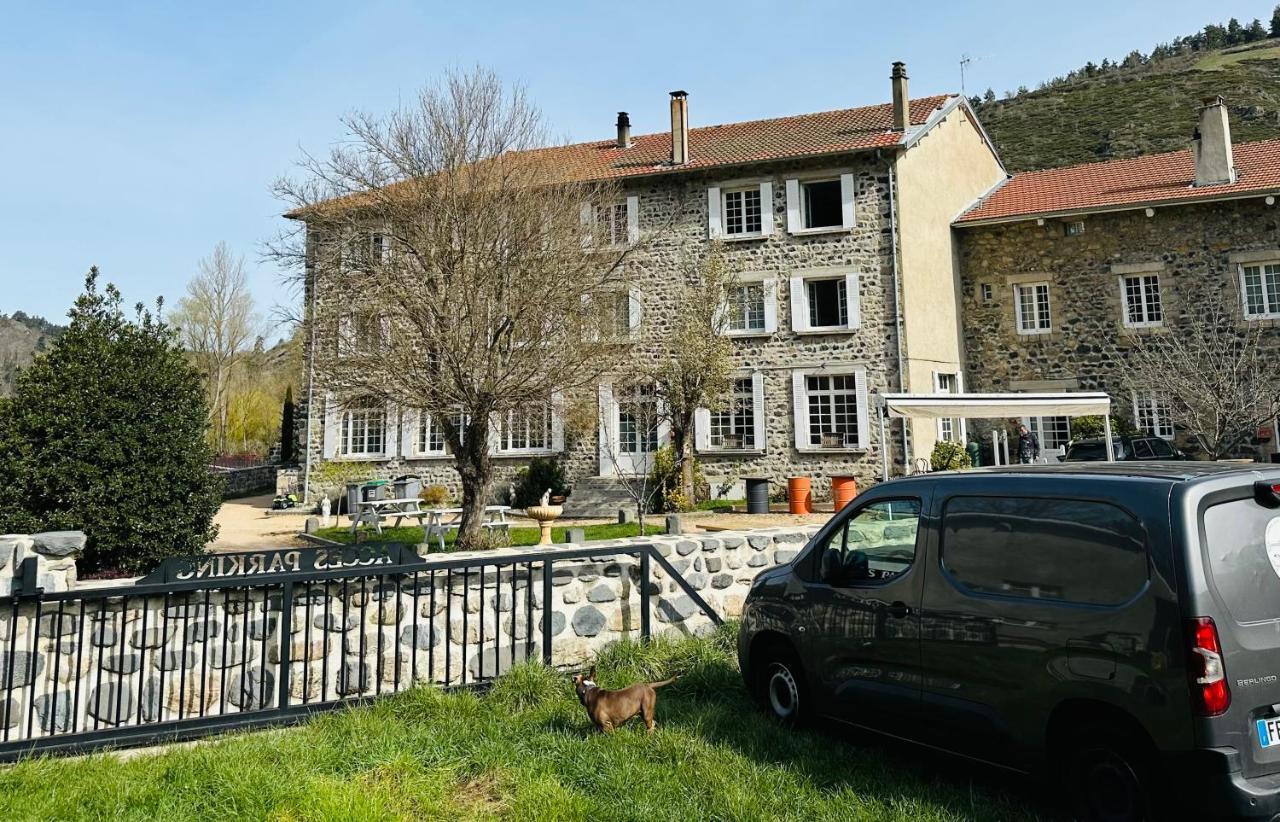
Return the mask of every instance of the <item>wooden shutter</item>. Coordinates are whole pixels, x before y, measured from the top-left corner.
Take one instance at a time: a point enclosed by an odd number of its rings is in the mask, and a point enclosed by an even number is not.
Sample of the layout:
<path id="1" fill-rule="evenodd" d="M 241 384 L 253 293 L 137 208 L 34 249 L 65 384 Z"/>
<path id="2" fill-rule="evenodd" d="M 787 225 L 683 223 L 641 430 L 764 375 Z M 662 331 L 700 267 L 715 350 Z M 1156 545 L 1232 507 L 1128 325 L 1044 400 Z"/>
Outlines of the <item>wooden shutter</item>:
<path id="1" fill-rule="evenodd" d="M 791 277 L 790 282 L 790 299 L 791 329 L 796 332 L 802 332 L 809 329 L 809 317 L 808 304 L 805 281 L 799 277 Z"/>
<path id="2" fill-rule="evenodd" d="M 426 450 L 426 442 L 420 443 L 416 442 L 416 435 L 422 413 L 419 409 L 406 408 L 402 412 L 400 430 L 400 455 L 406 458 L 411 458 Z"/>
<path id="3" fill-rule="evenodd" d="M 857 405 L 858 437 L 858 447 L 862 449 L 868 449 L 870 445 L 869 399 L 868 395 L 866 371 L 865 367 L 858 367 L 855 372 L 855 389 Z"/>
<path id="4" fill-rule="evenodd" d="M 754 443 L 755 449 L 763 452 L 767 451 L 766 442 L 766 436 L 767 432 L 763 373 L 755 370 L 752 374 L 752 405 L 754 437 Z"/>
<path id="5" fill-rule="evenodd" d="M 760 191 L 761 217 L 761 236 L 768 236 L 772 234 L 774 229 L 774 207 L 771 182 L 762 182 L 759 187 Z"/>
<path id="6" fill-rule="evenodd" d="M 695 449 L 699 452 L 707 452 L 710 448 L 710 409 L 706 408 L 696 408 L 694 414 L 694 429 Z"/>
<path id="7" fill-rule="evenodd" d="M 637 243 L 640 237 L 639 220 L 639 211 L 638 196 L 627 196 L 626 201 L 627 231 L 628 243 L 633 244 Z"/>
<path id="8" fill-rule="evenodd" d="M 628 292 L 628 326 L 630 334 L 634 338 L 638 333 L 642 320 L 642 309 L 641 292 L 635 288 L 631 288 Z"/>
<path id="9" fill-rule="evenodd" d="M 336 352 L 337 356 L 348 356 L 354 352 L 354 319 L 351 313 L 345 312 L 338 316 L 337 331 Z"/>
<path id="10" fill-rule="evenodd" d="M 803 228 L 802 219 L 799 179 L 788 179 L 785 184 L 787 219 L 787 232 L 795 233 Z"/>
<path id="11" fill-rule="evenodd" d="M 563 392 L 552 392 L 551 399 L 551 450 L 558 453 L 564 451 L 565 447 L 564 412 L 564 399 Z"/>
<path id="12" fill-rule="evenodd" d="M 397 407 L 394 403 L 386 402 L 385 411 L 383 454 L 388 458 L 393 458 L 397 455 L 399 446 L 399 435 L 400 431 L 398 422 Z"/>
<path id="13" fill-rule="evenodd" d="M 594 232 L 595 214 L 592 204 L 588 202 L 583 202 L 580 207 L 580 221 L 583 227 L 582 243 L 583 247 L 589 247 L 593 244 L 594 240 L 593 236 Z"/>
<path id="14" fill-rule="evenodd" d="M 723 229 L 721 213 L 721 191 L 719 187 L 711 187 L 707 189 L 708 203 L 708 236 L 712 239 L 717 239 L 723 235 Z"/>
<path id="15" fill-rule="evenodd" d="M 332 392 L 326 392 L 324 399 L 324 407 L 322 449 L 322 454 L 325 459 L 333 459 L 337 457 L 339 448 L 341 414 Z"/>
<path id="16" fill-rule="evenodd" d="M 846 296 L 848 329 L 856 329 L 860 327 L 860 306 L 859 275 L 855 273 L 845 274 Z"/>
<path id="17" fill-rule="evenodd" d="M 848 173 L 840 175 L 842 212 L 842 228 L 849 229 L 856 225 L 855 207 L 854 178 L 853 174 Z"/>
<path id="18" fill-rule="evenodd" d="M 802 450 L 809 448 L 808 435 L 808 409 L 805 383 L 806 371 L 792 371 L 794 444 L 796 448 Z"/>
<path id="19" fill-rule="evenodd" d="M 598 455 L 601 477 L 614 474 L 614 463 L 612 457 L 614 450 L 618 448 L 617 437 L 616 415 L 614 409 L 612 383 L 601 383 L 598 390 L 599 412 Z"/>
<path id="20" fill-rule="evenodd" d="M 777 331 L 777 278 L 766 278 L 763 282 L 764 314 L 764 332 L 773 333 Z"/>

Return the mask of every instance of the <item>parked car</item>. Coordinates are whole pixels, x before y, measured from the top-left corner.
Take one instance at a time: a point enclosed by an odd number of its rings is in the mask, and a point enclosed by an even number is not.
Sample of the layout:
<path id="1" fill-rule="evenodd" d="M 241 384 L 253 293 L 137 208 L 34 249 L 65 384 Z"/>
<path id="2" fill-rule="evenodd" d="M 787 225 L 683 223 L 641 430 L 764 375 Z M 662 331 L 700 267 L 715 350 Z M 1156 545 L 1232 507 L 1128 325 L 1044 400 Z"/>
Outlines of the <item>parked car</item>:
<path id="1" fill-rule="evenodd" d="M 790 563 L 759 574 L 745 602 L 738 651 L 745 681 L 764 709 L 783 722 L 829 719 L 1020 771 L 1061 776 L 1081 818 L 1116 820 L 1235 817 L 1271 819 L 1280 812 L 1280 469 L 1188 462 L 1005 467 L 910 477 L 873 486 L 832 519 Z"/>
<path id="2" fill-rule="evenodd" d="M 1113 448 L 1116 460 L 1183 460 L 1188 459 L 1187 455 L 1174 447 L 1163 438 L 1151 436 L 1134 437 L 1121 435 L 1113 437 Z M 1078 440 L 1068 443 L 1062 462 L 1084 462 L 1105 461 L 1105 438 Z"/>

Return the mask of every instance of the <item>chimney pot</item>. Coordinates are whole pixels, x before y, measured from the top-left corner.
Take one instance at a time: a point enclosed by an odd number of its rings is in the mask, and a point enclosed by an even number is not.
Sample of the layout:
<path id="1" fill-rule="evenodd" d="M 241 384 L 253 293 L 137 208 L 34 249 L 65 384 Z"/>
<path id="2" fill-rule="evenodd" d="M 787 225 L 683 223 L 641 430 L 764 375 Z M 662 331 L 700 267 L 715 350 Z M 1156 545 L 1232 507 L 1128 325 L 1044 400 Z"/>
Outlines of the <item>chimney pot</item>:
<path id="1" fill-rule="evenodd" d="M 624 111 L 618 112 L 616 124 L 617 132 L 617 147 L 622 148 L 628 148 L 632 146 L 631 133 L 631 125 L 628 113 Z"/>
<path id="2" fill-rule="evenodd" d="M 1224 100 L 1220 95 L 1203 98 L 1197 126 L 1193 132 L 1192 147 L 1195 170 L 1195 186 L 1233 183 L 1236 179 L 1228 114 Z"/>
<path id="3" fill-rule="evenodd" d="M 904 131 L 910 126 L 908 86 L 908 79 L 904 61 L 895 61 L 892 65 L 891 78 L 893 106 L 893 130 Z"/>
<path id="4" fill-rule="evenodd" d="M 687 93 L 683 90 L 674 90 L 670 94 L 672 148 L 671 153 L 671 164 L 676 165 L 683 165 L 689 161 L 689 126 Z"/>

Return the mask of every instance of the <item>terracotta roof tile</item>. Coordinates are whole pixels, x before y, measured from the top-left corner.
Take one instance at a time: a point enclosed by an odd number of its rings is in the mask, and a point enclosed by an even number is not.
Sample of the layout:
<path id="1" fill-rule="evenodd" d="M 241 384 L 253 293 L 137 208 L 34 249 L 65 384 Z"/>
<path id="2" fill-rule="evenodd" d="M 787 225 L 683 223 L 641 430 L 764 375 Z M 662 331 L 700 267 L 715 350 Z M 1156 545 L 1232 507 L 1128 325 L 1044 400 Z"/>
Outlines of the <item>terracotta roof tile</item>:
<path id="1" fill-rule="evenodd" d="M 1019 220 L 1042 216 L 1135 208 L 1145 205 L 1178 203 L 1231 198 L 1280 191 L 1280 139 L 1236 144 L 1232 150 L 1238 178 L 1236 183 L 1194 187 L 1194 163 L 1190 149 L 1135 158 L 1016 174 L 998 189 L 959 218 L 956 225 Z"/>

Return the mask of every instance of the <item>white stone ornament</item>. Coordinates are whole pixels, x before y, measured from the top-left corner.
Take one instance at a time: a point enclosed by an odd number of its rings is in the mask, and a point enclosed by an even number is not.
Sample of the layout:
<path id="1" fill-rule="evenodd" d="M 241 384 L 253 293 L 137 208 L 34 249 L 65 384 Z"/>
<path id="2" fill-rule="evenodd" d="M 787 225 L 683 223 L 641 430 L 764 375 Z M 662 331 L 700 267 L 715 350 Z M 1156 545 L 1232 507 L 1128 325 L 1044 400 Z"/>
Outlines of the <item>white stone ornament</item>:
<path id="1" fill-rule="evenodd" d="M 1280 577 L 1280 517 L 1270 519 L 1265 531 L 1265 546 L 1267 555 L 1274 572 Z"/>

